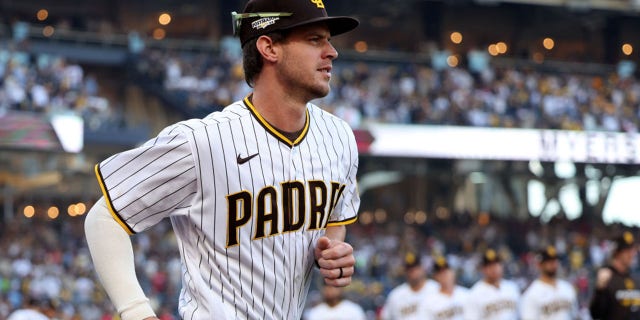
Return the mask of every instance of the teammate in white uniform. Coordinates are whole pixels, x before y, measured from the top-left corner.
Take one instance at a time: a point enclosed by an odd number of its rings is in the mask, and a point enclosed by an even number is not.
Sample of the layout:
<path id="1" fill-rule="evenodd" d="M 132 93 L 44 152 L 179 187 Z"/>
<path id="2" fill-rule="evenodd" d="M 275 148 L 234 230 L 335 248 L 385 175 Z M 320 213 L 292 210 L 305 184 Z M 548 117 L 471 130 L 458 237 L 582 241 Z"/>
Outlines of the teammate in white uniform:
<path id="1" fill-rule="evenodd" d="M 426 301 L 419 306 L 420 319 L 429 320 L 463 320 L 463 306 L 467 303 L 468 293 L 468 289 L 456 284 L 456 276 L 455 271 L 451 269 L 445 257 L 436 257 L 434 265 L 433 277 L 439 285 L 438 289 L 430 292 L 426 296 Z"/>
<path id="2" fill-rule="evenodd" d="M 19 309 L 21 310 L 17 310 L 10 314 L 7 320 L 49 320 L 50 318 L 41 313 L 36 310 L 32 309 Z"/>
<path id="3" fill-rule="evenodd" d="M 346 123 L 308 102 L 328 94 L 332 62 L 338 55 L 329 38 L 357 27 L 357 20 L 347 17 L 328 17 L 322 0 L 250 0 L 241 14 L 232 13 L 243 48 L 245 78 L 254 90 L 250 96 L 202 119 L 185 121 L 168 127 L 141 147 L 114 155 L 96 166 L 96 171 L 104 196 L 91 210 L 85 223 L 86 235 L 97 273 L 122 319 L 157 319 L 136 278 L 129 234 L 145 231 L 165 218 L 170 218 L 178 240 L 183 268 L 178 314 L 183 319 L 301 319 L 315 264 L 327 285 L 347 286 L 354 272 L 353 248 L 344 241 L 346 225 L 356 220 L 359 201 L 356 184 L 358 161 L 357 147 L 353 133 Z"/>
<path id="4" fill-rule="evenodd" d="M 566 281 L 557 278 L 557 274 L 559 266 L 557 252 L 552 245 L 539 252 L 537 256 L 540 275 L 538 279 L 534 280 L 522 295 L 521 306 L 521 320 L 569 320 L 576 319 L 578 310 L 576 289 Z"/>
<path id="5" fill-rule="evenodd" d="M 496 251 L 492 249 L 488 249 L 483 255 L 482 262 L 482 267 L 483 279 L 479 280 L 469 291 L 468 303 L 464 307 L 464 318 L 467 320 L 514 320 L 518 319 L 518 305 L 520 297 L 520 291 L 515 283 L 509 280 L 503 279 L 503 268 L 501 260 Z"/>
<path id="6" fill-rule="evenodd" d="M 365 313 L 361 306 L 343 297 L 343 290 L 341 287 L 325 286 L 322 289 L 323 302 L 310 309 L 305 318 L 307 320 L 365 320 L 366 318 Z"/>
<path id="7" fill-rule="evenodd" d="M 414 253 L 407 253 L 404 258 L 406 282 L 393 289 L 389 294 L 386 300 L 380 315 L 382 320 L 407 320 L 420 319 L 419 309 L 420 305 L 425 304 L 427 293 L 438 290 L 439 286 L 435 281 L 427 278 L 427 274 L 419 255 Z"/>
<path id="8" fill-rule="evenodd" d="M 19 309 L 15 310 L 9 314 L 7 320 L 49 320 L 51 316 L 55 316 L 55 312 L 53 307 L 49 301 L 44 301 L 39 298 L 30 297 L 26 297 L 23 307 Z"/>

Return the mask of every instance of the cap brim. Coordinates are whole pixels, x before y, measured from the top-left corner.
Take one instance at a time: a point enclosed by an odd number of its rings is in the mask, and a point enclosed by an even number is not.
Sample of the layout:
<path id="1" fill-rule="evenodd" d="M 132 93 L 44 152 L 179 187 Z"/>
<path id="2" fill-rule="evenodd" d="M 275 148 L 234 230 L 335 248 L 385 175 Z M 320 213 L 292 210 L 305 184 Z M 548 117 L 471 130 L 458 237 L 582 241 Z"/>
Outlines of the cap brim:
<path id="1" fill-rule="evenodd" d="M 321 17 L 304 21 L 290 26 L 287 26 L 286 29 L 290 29 L 292 28 L 310 24 L 324 22 L 328 27 L 331 35 L 334 36 L 342 34 L 350 31 L 354 29 L 359 25 L 359 21 L 355 18 L 344 16 L 338 16 L 334 17 Z"/>
<path id="2" fill-rule="evenodd" d="M 447 265 L 448 266 L 438 267 L 434 267 L 433 269 L 433 273 L 436 273 L 450 269 L 451 268 Z"/>
<path id="3" fill-rule="evenodd" d="M 484 261 L 482 262 L 482 266 L 486 266 L 498 263 L 501 263 L 501 260 L 493 260 L 489 261 Z"/>

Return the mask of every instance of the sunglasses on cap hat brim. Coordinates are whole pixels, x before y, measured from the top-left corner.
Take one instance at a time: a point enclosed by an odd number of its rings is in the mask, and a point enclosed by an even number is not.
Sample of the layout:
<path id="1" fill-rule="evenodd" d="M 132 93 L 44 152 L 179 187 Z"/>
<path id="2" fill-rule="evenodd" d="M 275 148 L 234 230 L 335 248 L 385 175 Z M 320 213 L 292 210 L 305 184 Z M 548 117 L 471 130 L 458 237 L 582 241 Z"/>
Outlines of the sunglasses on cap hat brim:
<path id="1" fill-rule="evenodd" d="M 231 14 L 232 17 L 233 33 L 234 36 L 239 36 L 240 32 L 240 29 L 242 25 L 242 19 L 253 18 L 259 18 L 282 17 L 288 17 L 293 15 L 293 13 L 287 12 L 271 12 L 249 13 L 238 13 L 234 11 Z"/>

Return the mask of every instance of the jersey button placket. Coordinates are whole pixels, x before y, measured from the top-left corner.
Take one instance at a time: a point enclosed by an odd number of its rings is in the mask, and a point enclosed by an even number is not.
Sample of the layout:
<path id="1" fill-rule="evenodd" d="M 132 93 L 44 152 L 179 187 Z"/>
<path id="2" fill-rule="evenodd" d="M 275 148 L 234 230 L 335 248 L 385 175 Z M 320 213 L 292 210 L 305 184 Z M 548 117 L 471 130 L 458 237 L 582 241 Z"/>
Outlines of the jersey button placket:
<path id="1" fill-rule="evenodd" d="M 297 153 L 297 148 L 298 147 L 294 146 L 290 148 L 289 157 L 289 181 L 291 181 L 296 180 L 296 176 L 297 176 L 295 171 L 296 169 L 295 162 L 294 160 Z"/>

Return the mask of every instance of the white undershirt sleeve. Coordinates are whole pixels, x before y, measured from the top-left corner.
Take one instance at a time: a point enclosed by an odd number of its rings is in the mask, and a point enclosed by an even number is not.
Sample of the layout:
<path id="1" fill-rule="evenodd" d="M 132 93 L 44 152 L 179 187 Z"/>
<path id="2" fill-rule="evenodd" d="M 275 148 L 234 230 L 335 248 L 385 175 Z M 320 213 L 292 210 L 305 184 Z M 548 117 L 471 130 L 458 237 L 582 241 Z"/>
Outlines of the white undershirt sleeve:
<path id="1" fill-rule="evenodd" d="M 88 213 L 85 222 L 85 234 L 96 271 L 105 289 L 122 320 L 139 320 L 156 316 L 138 281 L 135 273 L 134 254 L 130 237 L 111 215 L 104 199 L 100 198 Z"/>

